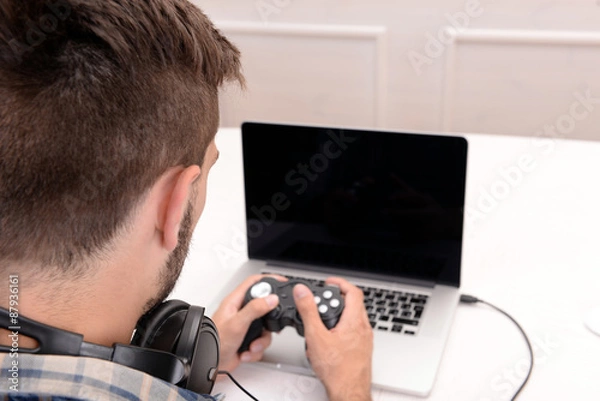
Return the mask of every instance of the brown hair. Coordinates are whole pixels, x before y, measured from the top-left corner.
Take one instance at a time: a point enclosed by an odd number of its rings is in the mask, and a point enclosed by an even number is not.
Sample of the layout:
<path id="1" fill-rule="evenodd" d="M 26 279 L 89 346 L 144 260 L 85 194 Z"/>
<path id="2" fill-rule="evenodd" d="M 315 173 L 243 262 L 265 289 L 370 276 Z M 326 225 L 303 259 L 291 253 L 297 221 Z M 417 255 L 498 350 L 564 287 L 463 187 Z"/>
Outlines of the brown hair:
<path id="1" fill-rule="evenodd" d="M 57 266 L 67 271 L 86 258 L 104 250 L 119 230 L 123 228 L 137 203 L 156 180 L 171 166 L 201 164 L 218 126 L 218 89 L 225 80 L 233 79 L 243 84 L 238 50 L 218 32 L 202 12 L 186 0 L 0 0 L 0 263 L 15 262 Z"/>

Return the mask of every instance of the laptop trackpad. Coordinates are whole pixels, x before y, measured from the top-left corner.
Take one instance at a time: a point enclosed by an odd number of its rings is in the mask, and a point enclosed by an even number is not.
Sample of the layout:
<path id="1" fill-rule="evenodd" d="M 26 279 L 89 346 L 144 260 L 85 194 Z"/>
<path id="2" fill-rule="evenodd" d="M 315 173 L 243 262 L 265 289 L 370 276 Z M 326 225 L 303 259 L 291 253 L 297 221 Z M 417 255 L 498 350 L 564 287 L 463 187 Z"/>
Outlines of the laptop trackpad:
<path id="1" fill-rule="evenodd" d="M 286 327 L 279 333 L 272 333 L 272 341 L 271 346 L 267 349 L 261 362 L 273 368 L 279 369 L 284 371 L 307 375 L 314 375 L 309 362 L 306 356 L 305 347 L 305 339 L 298 334 L 295 328 L 291 327 Z"/>

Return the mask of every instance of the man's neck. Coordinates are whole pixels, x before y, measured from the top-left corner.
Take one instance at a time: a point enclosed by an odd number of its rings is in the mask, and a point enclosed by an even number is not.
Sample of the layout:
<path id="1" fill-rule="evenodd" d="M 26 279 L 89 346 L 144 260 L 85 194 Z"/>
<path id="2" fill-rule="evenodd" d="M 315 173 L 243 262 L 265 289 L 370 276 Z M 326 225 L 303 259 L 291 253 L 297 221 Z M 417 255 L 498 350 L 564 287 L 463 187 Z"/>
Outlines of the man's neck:
<path id="1" fill-rule="evenodd" d="M 8 285 L 0 289 L 0 306 L 6 309 L 11 309 L 20 316 L 54 327 L 83 335 L 85 341 L 108 346 L 118 343 L 129 343 L 134 328 L 144 305 L 136 294 L 135 279 L 125 276 L 120 280 L 115 280 L 113 269 L 102 269 L 91 278 L 68 280 L 45 280 L 43 276 L 19 278 L 19 285 L 16 290 Z M 0 344 L 10 346 L 9 331 L 4 330 L 0 335 Z M 36 343 L 23 337 L 22 347 L 35 347 Z"/>
<path id="2" fill-rule="evenodd" d="M 148 195 L 126 228 L 117 234 L 101 256 L 89 258 L 78 269 L 79 274 L 70 274 L 57 267 L 22 265 L 2 266 L 0 272 L 0 306 L 7 308 L 9 304 L 10 290 L 9 286 L 10 274 L 19 275 L 18 303 L 19 313 L 33 320 L 55 327 L 84 335 L 84 341 L 109 346 L 115 343 L 129 343 L 136 324 L 143 313 L 147 302 L 156 295 L 162 269 L 171 253 L 164 245 L 163 233 L 156 229 L 156 208 L 162 197 Z"/>

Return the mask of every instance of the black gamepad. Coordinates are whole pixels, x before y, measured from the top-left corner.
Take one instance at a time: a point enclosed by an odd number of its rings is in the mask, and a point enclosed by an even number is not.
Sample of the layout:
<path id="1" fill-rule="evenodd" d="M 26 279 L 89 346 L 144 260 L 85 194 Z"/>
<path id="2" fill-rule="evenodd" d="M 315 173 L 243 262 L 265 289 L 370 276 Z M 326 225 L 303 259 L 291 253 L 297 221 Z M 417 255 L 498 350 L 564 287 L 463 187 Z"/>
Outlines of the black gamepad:
<path id="1" fill-rule="evenodd" d="M 295 279 L 283 282 L 271 277 L 264 277 L 250 288 L 246 293 L 243 304 L 244 305 L 256 298 L 263 298 L 271 294 L 277 294 L 279 298 L 279 305 L 273 310 L 252 323 L 238 351 L 240 353 L 248 350 L 251 342 L 261 336 L 263 329 L 277 332 L 288 326 L 295 327 L 300 336 L 304 336 L 304 326 L 296 308 L 293 296 L 293 287 L 299 283 L 306 285 L 313 292 L 322 321 L 328 329 L 335 327 L 344 308 L 344 300 L 338 287 L 332 286 L 317 286 L 307 281 Z"/>

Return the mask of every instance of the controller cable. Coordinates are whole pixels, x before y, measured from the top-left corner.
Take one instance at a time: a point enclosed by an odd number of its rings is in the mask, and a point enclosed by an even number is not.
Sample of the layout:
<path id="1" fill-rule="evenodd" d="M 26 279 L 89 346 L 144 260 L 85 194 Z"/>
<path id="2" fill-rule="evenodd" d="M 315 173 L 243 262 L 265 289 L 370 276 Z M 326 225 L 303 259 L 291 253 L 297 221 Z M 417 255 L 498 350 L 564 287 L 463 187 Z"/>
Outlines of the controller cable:
<path id="1" fill-rule="evenodd" d="M 526 377 L 511 399 L 511 401 L 515 401 L 530 378 L 533 369 L 534 361 L 533 350 L 528 336 L 518 322 L 506 312 L 490 303 L 470 295 L 463 294 L 459 297 L 461 303 L 469 304 L 482 303 L 494 309 L 507 317 L 515 324 L 522 334 L 526 342 L 528 348 L 530 360 L 530 365 Z M 254 401 L 258 401 L 258 399 L 249 392 L 227 371 L 213 371 L 212 374 L 228 376 L 234 384 Z"/>
<path id="2" fill-rule="evenodd" d="M 511 399 L 511 401 L 516 400 L 518 396 L 528 381 L 531 375 L 533 368 L 534 363 L 534 359 L 533 350 L 529 339 L 525 332 L 518 322 L 506 312 L 495 306 L 485 301 L 470 295 L 462 294 L 460 297 L 460 303 L 470 304 L 481 303 L 486 305 L 505 315 L 507 317 L 515 324 L 522 334 L 526 342 L 529 352 L 530 364 L 528 372 L 524 380 Z"/>
<path id="3" fill-rule="evenodd" d="M 213 368 L 214 369 L 211 369 L 209 373 L 209 377 L 213 377 L 217 375 L 224 375 L 228 376 L 235 385 L 253 400 L 256 401 L 260 401 L 255 397 L 242 386 L 238 381 L 234 379 L 230 372 L 222 370 L 217 370 Z"/>

